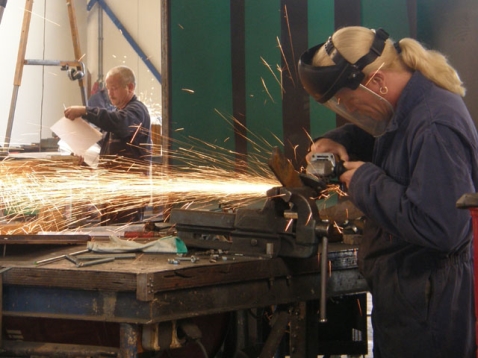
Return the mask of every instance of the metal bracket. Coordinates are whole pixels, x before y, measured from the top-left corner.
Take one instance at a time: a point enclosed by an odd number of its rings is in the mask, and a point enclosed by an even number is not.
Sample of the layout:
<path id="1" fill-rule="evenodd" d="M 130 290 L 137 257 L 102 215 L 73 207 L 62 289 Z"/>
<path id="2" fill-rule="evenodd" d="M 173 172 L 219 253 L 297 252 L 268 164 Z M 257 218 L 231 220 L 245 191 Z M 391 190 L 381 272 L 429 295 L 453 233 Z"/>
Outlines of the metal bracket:
<path id="1" fill-rule="evenodd" d="M 138 300 L 143 301 L 149 301 L 153 300 L 154 296 L 154 275 L 150 273 L 147 273 L 143 274 L 138 274 L 136 296 Z"/>

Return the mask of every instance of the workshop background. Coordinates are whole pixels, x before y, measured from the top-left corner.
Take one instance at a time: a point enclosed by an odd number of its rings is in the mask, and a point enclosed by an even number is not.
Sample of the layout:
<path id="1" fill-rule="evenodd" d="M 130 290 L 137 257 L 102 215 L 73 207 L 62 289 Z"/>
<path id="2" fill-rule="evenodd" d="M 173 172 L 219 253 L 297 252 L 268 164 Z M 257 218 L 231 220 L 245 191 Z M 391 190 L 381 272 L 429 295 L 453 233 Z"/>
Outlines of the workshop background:
<path id="1" fill-rule="evenodd" d="M 106 73 L 113 66 L 124 64 L 132 68 L 137 76 L 137 93 L 151 109 L 153 119 L 160 117 L 161 97 L 161 85 L 158 79 L 161 57 L 160 32 L 161 2 L 154 0 L 119 0 L 111 1 L 71 0 L 75 12 L 81 51 L 84 56 L 80 59 L 75 59 L 67 7 L 70 1 L 62 0 L 36 0 L 33 4 L 25 58 L 30 59 L 55 60 L 79 60 L 85 63 L 87 70 L 86 80 L 88 92 L 95 89 Z M 24 68 L 15 109 L 11 145 L 28 145 L 53 136 L 50 127 L 63 116 L 64 106 L 81 104 L 82 99 L 78 81 L 71 81 L 60 66 L 26 66 Z M 8 117 L 10 112 L 15 73 L 24 16 L 25 0 L 9 0 L 6 5 L 0 26 L 0 43 L 2 47 L 2 56 L 0 56 L 0 86 L 2 95 L 0 97 L 0 141 L 5 138 Z"/>
<path id="2" fill-rule="evenodd" d="M 74 0 L 83 59 L 88 71 L 88 91 L 94 90 L 108 69 L 114 65 L 125 64 L 133 68 L 138 78 L 137 92 L 153 112 L 154 120 L 162 121 L 164 138 L 196 138 L 247 154 L 256 152 L 259 145 L 284 145 L 285 154 L 298 166 L 310 142 L 309 133 L 314 137 L 344 122 L 331 112 L 312 101 L 300 86 L 295 68 L 299 56 L 307 48 L 323 41 L 338 27 L 349 25 L 362 25 L 374 28 L 383 27 L 396 40 L 406 36 L 415 37 L 427 45 L 445 53 L 459 72 L 468 90 L 465 100 L 474 118 L 478 119 L 478 104 L 474 99 L 478 93 L 478 74 L 472 63 L 478 51 L 478 43 L 472 39 L 478 28 L 478 4 L 472 0 L 421 0 L 358 1 L 342 0 L 265 0 L 261 1 L 213 0 L 162 0 Z M 77 84 L 57 67 L 25 66 L 15 110 L 11 144 L 28 145 L 52 136 L 50 126 L 62 116 L 63 107 L 81 103 L 81 94 Z M 34 3 L 26 54 L 27 59 L 75 60 L 66 7 L 69 1 L 56 0 L 38 1 Z M 11 108 L 11 96 L 23 16 L 23 1 L 8 2 L 0 28 L 0 42 L 3 48 L 0 60 L 0 84 L 2 91 L 0 98 L 0 135 L 4 133 Z"/>
<path id="3" fill-rule="evenodd" d="M 296 70 L 297 59 L 304 50 L 325 40 L 336 28 L 349 25 L 361 25 L 374 28 L 383 27 L 396 40 L 410 36 L 448 55 L 451 62 L 458 70 L 468 90 L 465 101 L 478 124 L 478 72 L 475 67 L 478 44 L 474 37 L 478 29 L 478 3 L 474 0 L 389 0 L 385 2 L 377 0 L 150 0 L 36 0 L 33 7 L 26 54 L 27 59 L 84 61 L 87 69 L 86 81 L 88 93 L 99 87 L 108 68 L 125 63 L 137 74 L 137 93 L 150 108 L 154 121 L 163 125 L 163 145 L 177 148 L 181 141 L 193 138 L 244 154 L 256 154 L 264 147 L 283 144 L 286 155 L 297 167 L 304 164 L 301 160 L 310 142 L 309 133 L 313 138 L 343 123 L 343 119 L 314 102 L 300 86 Z M 38 144 L 37 151 L 42 149 L 41 142 L 52 137 L 50 128 L 63 114 L 63 107 L 82 103 L 78 81 L 71 81 L 61 67 L 25 66 L 15 111 L 11 143 L 14 147 Z M 9 0 L 0 24 L 0 42 L 2 49 L 0 60 L 0 141 L 6 131 L 11 104 L 24 11 L 25 0 Z M 69 4 L 74 4 L 83 57 L 75 58 L 67 11 Z"/>

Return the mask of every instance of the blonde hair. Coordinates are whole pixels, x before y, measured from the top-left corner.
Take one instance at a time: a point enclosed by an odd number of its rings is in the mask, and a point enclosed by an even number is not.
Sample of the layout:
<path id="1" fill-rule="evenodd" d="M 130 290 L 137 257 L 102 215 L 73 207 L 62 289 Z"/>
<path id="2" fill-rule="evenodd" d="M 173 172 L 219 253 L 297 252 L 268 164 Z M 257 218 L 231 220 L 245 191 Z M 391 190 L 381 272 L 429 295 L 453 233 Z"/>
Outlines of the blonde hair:
<path id="1" fill-rule="evenodd" d="M 433 82 L 438 86 L 451 92 L 464 96 L 466 91 L 460 78 L 456 70 L 449 64 L 447 59 L 444 55 L 437 51 L 427 49 L 417 41 L 411 38 L 405 38 L 399 41 L 399 45 L 401 49 L 400 55 L 394 46 L 393 42 L 390 38 L 386 40 L 385 47 L 381 55 L 373 62 L 364 68 L 363 72 L 367 75 L 379 69 L 385 70 L 408 71 L 413 71 L 418 70 L 427 78 Z M 350 63 L 354 63 L 369 51 L 375 36 L 375 32 L 367 28 L 355 26 L 341 28 L 332 35 L 332 41 L 336 50 Z M 313 66 L 326 66 L 334 64 L 330 56 L 326 52 L 323 45 L 318 52 L 314 55 Z"/>
<path id="2" fill-rule="evenodd" d="M 121 80 L 121 84 L 124 86 L 130 85 L 128 84 L 132 83 L 135 87 L 136 86 L 135 75 L 134 73 L 129 67 L 125 66 L 117 66 L 110 69 L 107 74 L 106 77 L 114 76 L 118 75 Z"/>

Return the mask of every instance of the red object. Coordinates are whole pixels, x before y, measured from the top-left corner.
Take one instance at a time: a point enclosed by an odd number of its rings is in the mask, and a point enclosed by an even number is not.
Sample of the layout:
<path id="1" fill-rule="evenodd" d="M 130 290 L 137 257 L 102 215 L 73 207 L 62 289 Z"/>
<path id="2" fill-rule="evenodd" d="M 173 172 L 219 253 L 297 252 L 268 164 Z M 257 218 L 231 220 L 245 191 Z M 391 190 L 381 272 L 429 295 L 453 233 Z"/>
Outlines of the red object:
<path id="1" fill-rule="evenodd" d="M 124 233 L 124 237 L 127 238 L 145 238 L 158 237 L 165 236 L 158 232 L 148 231 L 125 231 Z"/>
<path id="2" fill-rule="evenodd" d="M 473 242 L 474 248 L 474 277 L 475 283 L 474 281 L 475 290 L 474 288 L 475 294 L 475 314 L 476 322 L 475 320 L 476 337 L 477 347 L 478 345 L 478 208 L 474 207 L 469 208 L 472 216 L 473 228 L 474 238 Z M 478 358 L 478 351 L 477 356 Z"/>

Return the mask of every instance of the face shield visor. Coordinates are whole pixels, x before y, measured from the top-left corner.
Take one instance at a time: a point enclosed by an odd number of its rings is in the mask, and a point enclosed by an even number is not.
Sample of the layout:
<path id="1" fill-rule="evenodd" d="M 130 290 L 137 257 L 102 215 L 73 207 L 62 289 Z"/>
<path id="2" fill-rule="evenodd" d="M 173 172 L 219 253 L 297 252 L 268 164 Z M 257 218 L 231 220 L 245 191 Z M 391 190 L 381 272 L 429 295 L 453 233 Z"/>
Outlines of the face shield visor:
<path id="1" fill-rule="evenodd" d="M 324 43 L 310 49 L 301 56 L 298 67 L 301 81 L 305 89 L 314 99 L 373 135 L 378 136 L 383 134 L 393 114 L 393 108 L 390 103 L 361 84 L 366 75 L 361 70 L 382 54 L 388 35 L 384 30 L 378 28 L 375 32 L 375 37 L 369 52 L 353 64 L 349 63 L 334 46 L 331 37 Z M 335 65 L 327 66 L 316 66 L 312 65 L 314 54 L 323 46 Z"/>
<path id="2" fill-rule="evenodd" d="M 393 106 L 385 99 L 363 85 L 359 85 L 355 90 L 344 88 L 338 91 L 331 99 L 324 103 L 325 106 L 346 119 L 360 127 L 364 130 L 376 137 L 381 136 L 385 131 L 394 113 Z"/>

